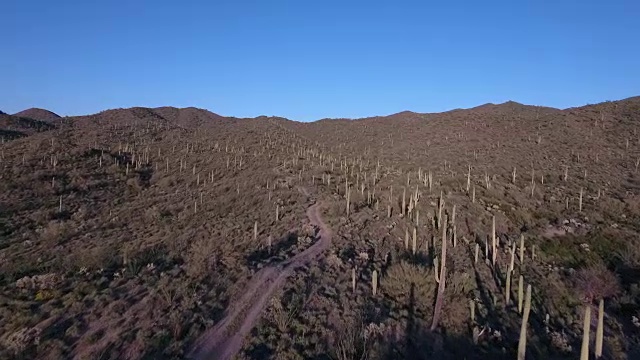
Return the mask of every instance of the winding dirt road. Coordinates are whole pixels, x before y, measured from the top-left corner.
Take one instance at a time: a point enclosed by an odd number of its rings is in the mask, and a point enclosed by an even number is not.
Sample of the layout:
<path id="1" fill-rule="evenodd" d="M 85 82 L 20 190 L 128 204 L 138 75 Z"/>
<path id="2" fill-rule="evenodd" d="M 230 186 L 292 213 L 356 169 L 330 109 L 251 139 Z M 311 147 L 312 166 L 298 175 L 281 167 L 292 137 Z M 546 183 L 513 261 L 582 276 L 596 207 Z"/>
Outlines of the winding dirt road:
<path id="1" fill-rule="evenodd" d="M 311 224 L 319 228 L 318 239 L 313 245 L 301 253 L 277 265 L 266 267 L 257 272 L 249 283 L 244 293 L 231 310 L 226 313 L 223 319 L 212 328 L 208 330 L 196 341 L 187 357 L 196 360 L 230 360 L 241 350 L 244 340 L 255 325 L 275 291 L 281 288 L 289 275 L 298 267 L 308 264 L 324 252 L 330 245 L 332 232 L 322 220 L 319 214 L 319 204 L 315 203 L 307 209 L 307 215 Z M 304 188 L 298 188 L 304 195 L 309 196 L 309 192 Z"/>

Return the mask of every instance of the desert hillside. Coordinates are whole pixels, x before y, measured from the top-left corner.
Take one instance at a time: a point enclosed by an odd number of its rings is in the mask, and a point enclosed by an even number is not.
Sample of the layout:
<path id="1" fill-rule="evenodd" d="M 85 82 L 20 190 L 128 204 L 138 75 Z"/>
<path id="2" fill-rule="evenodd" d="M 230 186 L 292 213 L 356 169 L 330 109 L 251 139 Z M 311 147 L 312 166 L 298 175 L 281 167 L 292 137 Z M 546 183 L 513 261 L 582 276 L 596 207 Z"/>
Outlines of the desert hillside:
<path id="1" fill-rule="evenodd" d="M 31 109 L 12 115 L 0 115 L 0 358 L 15 359 L 424 359 L 518 359 L 576 359 L 585 348 L 591 358 L 640 359 L 640 97 L 561 110 L 510 102 L 430 114 L 408 112 L 362 119 L 325 119 L 307 124 L 277 117 L 229 118 L 198 108 L 136 108 L 108 110 L 93 115 L 62 118 L 44 109 Z"/>
<path id="2" fill-rule="evenodd" d="M 30 108 L 14 114 L 14 116 L 29 118 L 42 121 L 48 122 L 52 122 L 61 118 L 58 114 L 52 112 L 44 109 L 38 108 Z"/>

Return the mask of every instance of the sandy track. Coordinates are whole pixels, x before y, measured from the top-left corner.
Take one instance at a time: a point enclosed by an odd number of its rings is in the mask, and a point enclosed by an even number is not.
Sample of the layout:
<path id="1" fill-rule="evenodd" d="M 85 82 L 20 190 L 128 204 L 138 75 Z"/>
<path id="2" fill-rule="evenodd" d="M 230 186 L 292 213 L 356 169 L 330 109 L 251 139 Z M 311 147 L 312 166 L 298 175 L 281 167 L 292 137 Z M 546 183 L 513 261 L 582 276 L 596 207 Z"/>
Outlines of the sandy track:
<path id="1" fill-rule="evenodd" d="M 315 203 L 307 209 L 307 215 L 312 225 L 319 227 L 318 240 L 313 245 L 301 253 L 277 265 L 269 266 L 262 269 L 255 274 L 241 298 L 235 302 L 233 309 L 225 314 L 224 318 L 212 328 L 208 330 L 197 340 L 188 354 L 188 358 L 196 360 L 214 359 L 225 360 L 231 359 L 241 350 L 244 340 L 259 319 L 274 292 L 283 286 L 288 276 L 292 274 L 295 269 L 309 263 L 315 259 L 327 249 L 331 242 L 331 231 L 322 220 L 319 213 L 319 204 Z M 309 197 L 308 191 L 304 188 L 299 188 L 302 193 Z"/>

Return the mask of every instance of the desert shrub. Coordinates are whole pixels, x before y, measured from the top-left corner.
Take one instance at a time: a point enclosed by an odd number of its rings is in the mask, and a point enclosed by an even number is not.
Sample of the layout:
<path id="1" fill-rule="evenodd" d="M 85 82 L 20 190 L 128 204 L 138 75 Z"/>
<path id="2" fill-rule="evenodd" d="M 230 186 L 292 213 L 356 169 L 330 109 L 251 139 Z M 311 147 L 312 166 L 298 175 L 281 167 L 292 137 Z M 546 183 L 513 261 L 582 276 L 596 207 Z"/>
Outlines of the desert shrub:
<path id="1" fill-rule="evenodd" d="M 32 328 L 23 328 L 9 335 L 3 342 L 5 347 L 15 354 L 18 354 L 22 352 L 32 345 L 38 345 L 40 341 L 41 330 L 36 327 Z"/>
<path id="2" fill-rule="evenodd" d="M 596 253 L 608 266 L 615 262 L 618 251 L 626 247 L 628 244 L 621 240 L 617 234 L 605 230 L 603 231 L 597 231 L 585 237 L 586 243 L 589 244 L 590 250 Z"/>
<path id="3" fill-rule="evenodd" d="M 62 277 L 57 274 L 53 273 L 47 274 L 30 276 L 26 276 L 16 281 L 16 287 L 21 289 L 32 290 L 46 290 L 55 289 L 60 282 L 62 281 Z"/>
<path id="4" fill-rule="evenodd" d="M 449 290 L 457 297 L 462 296 L 464 297 L 470 293 L 475 289 L 475 282 L 469 273 L 464 271 L 458 271 L 449 275 L 450 279 L 446 283 Z"/>
<path id="5" fill-rule="evenodd" d="M 137 274 L 141 269 L 143 267 L 152 264 L 155 266 L 163 263 L 166 258 L 167 254 L 166 248 L 162 245 L 158 245 L 145 248 L 135 252 L 131 255 L 131 259 L 128 262 L 128 271 L 133 274 Z"/>
<path id="6" fill-rule="evenodd" d="M 111 244 L 103 244 L 92 248 L 84 249 L 79 251 L 69 258 L 68 267 L 74 271 L 82 268 L 93 269 L 104 269 L 114 267 L 118 264 L 118 258 L 116 250 Z"/>
<path id="7" fill-rule="evenodd" d="M 187 273 L 191 278 L 200 279 L 211 273 L 216 263 L 216 252 L 214 239 L 206 238 L 199 238 L 192 243 L 188 251 L 188 257 L 186 261 L 187 267 Z"/>
<path id="8" fill-rule="evenodd" d="M 38 301 L 46 301 L 54 298 L 56 296 L 55 295 L 54 291 L 47 289 L 42 289 L 44 290 L 40 290 L 36 293 L 35 300 Z"/>
<path id="9" fill-rule="evenodd" d="M 620 291 L 617 276 L 602 265 L 594 265 L 578 270 L 573 278 L 577 290 L 583 300 L 590 303 L 598 300 L 612 297 L 617 295 Z"/>
<path id="10" fill-rule="evenodd" d="M 408 263 L 404 261 L 390 266 L 387 272 L 381 282 L 381 289 L 383 293 L 390 298 L 395 300 L 400 307 L 408 307 L 412 306 L 424 313 L 430 311 L 434 300 L 435 290 L 437 286 L 434 275 L 431 270 L 425 267 Z"/>
<path id="11" fill-rule="evenodd" d="M 126 194 L 127 196 L 131 196 L 139 194 L 142 189 L 142 188 L 139 183 L 139 181 L 135 178 L 128 178 L 126 182 L 127 186 L 126 190 Z"/>
<path id="12" fill-rule="evenodd" d="M 601 262 L 601 260 L 595 251 L 587 251 L 581 247 L 581 243 L 586 243 L 585 239 L 569 235 L 566 236 L 558 237 L 541 242 L 540 249 L 546 259 L 560 265 L 575 268 Z"/>
<path id="13" fill-rule="evenodd" d="M 359 319 L 348 318 L 343 320 L 342 324 L 336 324 L 335 332 L 332 332 L 328 340 L 328 346 L 331 358 L 337 360 L 346 360 L 367 359 L 371 351 L 370 348 L 374 339 L 372 336 L 367 336 L 366 330 L 367 326 Z"/>
<path id="14" fill-rule="evenodd" d="M 41 230 L 40 236 L 42 240 L 46 242 L 50 242 L 58 244 L 63 242 L 66 237 L 68 237 L 70 230 L 67 224 L 63 222 L 57 221 L 49 221 L 46 227 Z"/>
<path id="15" fill-rule="evenodd" d="M 325 207 L 325 214 L 323 218 L 327 219 L 332 223 L 336 221 L 333 219 L 339 219 L 346 215 L 346 203 L 344 200 L 340 202 L 333 202 L 328 206 Z"/>
<path id="16" fill-rule="evenodd" d="M 619 266 L 628 267 L 626 268 L 636 269 L 640 268 L 640 246 L 635 243 L 630 244 L 625 244 L 615 251 L 613 255 Z"/>
<path id="17" fill-rule="evenodd" d="M 537 222 L 538 223 L 543 223 L 542 219 L 535 217 L 536 213 L 532 213 L 529 209 L 518 207 L 513 207 L 507 206 L 505 213 L 506 215 L 515 226 L 520 227 L 526 227 L 530 228 L 535 226 Z"/>
<path id="18" fill-rule="evenodd" d="M 619 219 L 621 214 L 625 214 L 625 203 L 617 199 L 610 197 L 604 197 L 599 200 L 598 208 L 600 212 L 604 219 L 608 219 L 612 221 Z"/>

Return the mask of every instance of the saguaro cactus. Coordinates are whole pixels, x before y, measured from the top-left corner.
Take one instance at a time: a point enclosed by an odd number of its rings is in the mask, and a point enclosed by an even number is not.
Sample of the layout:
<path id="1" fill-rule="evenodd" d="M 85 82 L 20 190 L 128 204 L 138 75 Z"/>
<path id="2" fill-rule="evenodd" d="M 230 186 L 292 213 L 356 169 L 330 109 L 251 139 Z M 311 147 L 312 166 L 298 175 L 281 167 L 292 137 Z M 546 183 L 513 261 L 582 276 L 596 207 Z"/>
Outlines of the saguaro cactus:
<path id="1" fill-rule="evenodd" d="M 534 243 L 531 247 L 532 253 L 532 260 L 535 260 L 535 245 Z"/>
<path id="2" fill-rule="evenodd" d="M 415 255 L 417 251 L 417 229 L 415 226 L 413 229 L 412 247 L 412 251 L 413 255 Z"/>
<path id="3" fill-rule="evenodd" d="M 479 251 L 479 245 L 477 242 L 475 245 L 474 263 L 474 264 L 477 263 L 478 259 Z"/>
<path id="4" fill-rule="evenodd" d="M 510 256 L 509 270 L 512 271 L 514 270 L 516 245 L 514 241 L 513 245 L 509 248 Z"/>
<path id="5" fill-rule="evenodd" d="M 374 296 L 377 294 L 378 279 L 378 275 L 377 270 L 374 270 L 372 274 L 372 292 Z"/>
<path id="6" fill-rule="evenodd" d="M 505 292 L 506 304 L 507 306 L 510 302 L 511 288 L 511 276 L 512 270 L 508 268 L 507 272 L 505 288 Z"/>
<path id="7" fill-rule="evenodd" d="M 527 325 L 530 312 L 531 304 L 531 286 L 530 283 L 527 287 L 525 302 L 523 318 L 522 319 L 518 349 L 517 360 L 525 360 L 526 351 L 527 329 Z"/>
<path id="8" fill-rule="evenodd" d="M 405 250 L 407 250 L 408 252 L 409 246 L 409 232 L 408 228 L 405 228 Z"/>
<path id="9" fill-rule="evenodd" d="M 440 278 L 433 319 L 431 327 L 431 332 L 437 327 L 444 300 L 444 295 L 446 279 L 446 251 L 447 247 L 446 230 L 446 226 L 443 226 L 442 229 L 442 254 L 441 252 L 442 261 L 439 278 Z M 446 218 L 443 222 L 443 224 L 446 224 Z M 436 271 L 438 271 L 436 266 Z"/>
<path id="10" fill-rule="evenodd" d="M 438 229 L 441 229 L 446 222 L 443 222 L 442 219 L 442 213 L 444 206 L 443 194 L 441 190 L 440 195 L 440 196 L 438 204 L 438 210 L 437 223 Z"/>
<path id="11" fill-rule="evenodd" d="M 347 180 L 345 178 L 345 189 L 346 207 L 346 216 L 349 217 L 350 211 L 350 201 L 351 191 Z"/>
<path id="12" fill-rule="evenodd" d="M 472 299 L 473 300 L 469 300 L 470 310 L 470 316 L 471 324 L 473 325 L 475 322 L 475 305 L 476 305 L 474 300 Z"/>
<path id="13" fill-rule="evenodd" d="M 596 359 L 602 358 L 603 340 L 603 331 L 604 309 L 604 300 L 600 299 L 599 305 L 598 316 L 598 320 L 596 333 L 595 354 Z"/>
<path id="14" fill-rule="evenodd" d="M 442 226 L 442 245 L 441 254 L 442 262 L 441 266 L 444 270 L 445 265 L 446 265 L 447 245 L 447 230 L 446 226 Z M 444 222 L 446 225 L 446 216 L 445 214 Z M 443 270 L 441 270 L 441 276 L 440 276 L 442 279 L 442 272 Z"/>
<path id="15" fill-rule="evenodd" d="M 497 253 L 496 232 L 495 217 L 496 216 L 493 216 L 492 219 L 492 263 L 495 268 Z"/>
<path id="16" fill-rule="evenodd" d="M 475 189 L 475 185 L 473 185 L 472 192 L 472 203 L 475 203 L 475 193 L 476 193 Z"/>
<path id="17" fill-rule="evenodd" d="M 352 268 L 352 290 L 355 294 L 356 286 L 356 269 L 354 268 Z"/>
<path id="18" fill-rule="evenodd" d="M 518 312 L 521 313 L 522 313 L 523 300 L 523 276 L 521 275 L 519 276 L 518 289 Z"/>
<path id="19" fill-rule="evenodd" d="M 440 280 L 438 290 L 435 307 L 434 315 L 431 327 L 431 331 L 434 331 L 438 324 L 438 323 L 444 300 L 444 296 L 446 277 L 446 267 L 443 259 L 443 264 L 440 276 Z"/>
<path id="20" fill-rule="evenodd" d="M 454 203 L 452 210 L 452 216 L 451 220 L 452 234 L 453 247 L 455 248 L 457 244 L 457 238 L 456 221 L 455 223 L 456 215 L 456 206 Z"/>
<path id="21" fill-rule="evenodd" d="M 586 303 L 585 307 L 585 311 L 583 327 L 583 336 L 581 350 L 580 360 L 589 360 L 589 337 L 591 317 L 591 305 Z"/>
<path id="22" fill-rule="evenodd" d="M 402 206 L 401 213 L 403 217 L 405 216 L 406 212 L 406 188 L 404 188 L 403 191 L 402 202 Z"/>

